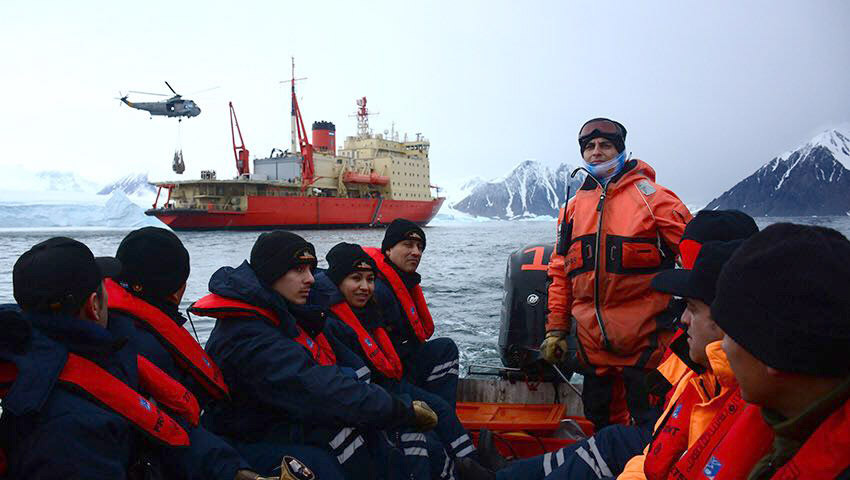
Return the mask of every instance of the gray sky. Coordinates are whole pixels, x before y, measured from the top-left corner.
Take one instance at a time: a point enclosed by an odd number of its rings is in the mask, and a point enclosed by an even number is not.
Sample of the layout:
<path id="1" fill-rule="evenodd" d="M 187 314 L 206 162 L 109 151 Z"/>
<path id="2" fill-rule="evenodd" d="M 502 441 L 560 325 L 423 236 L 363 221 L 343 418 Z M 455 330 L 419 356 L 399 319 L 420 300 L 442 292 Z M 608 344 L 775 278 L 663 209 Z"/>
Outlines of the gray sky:
<path id="1" fill-rule="evenodd" d="M 387 130 L 393 120 L 400 132 L 422 132 L 431 140 L 432 181 L 446 186 L 476 174 L 485 178 L 501 175 L 526 158 L 551 164 L 580 161 L 575 135 L 584 119 L 607 115 L 624 123 L 629 131 L 626 148 L 655 167 L 659 180 L 690 203 L 706 203 L 774 156 L 812 137 L 823 128 L 850 120 L 850 1 L 595 2 L 491 1 L 321 1 L 218 2 L 214 1 L 88 2 L 3 0 L 0 4 L 0 88 L 4 95 L 0 117 L 1 167 L 68 170 L 103 182 L 135 171 L 150 171 L 154 179 L 174 178 L 169 165 L 177 140 L 177 121 L 126 108 L 114 99 L 121 90 L 166 91 L 163 80 L 200 104 L 203 114 L 183 122 L 182 141 L 189 179 L 212 167 L 224 178 L 234 175 L 226 102 L 233 100 L 251 156 L 289 145 L 288 88 L 277 83 L 289 77 L 289 56 L 296 56 L 296 75 L 309 77 L 298 90 L 305 121 L 333 120 L 340 138 L 355 133 L 354 100 L 367 95 L 375 131 Z M 188 93 L 215 86 L 222 88 L 195 96 Z"/>

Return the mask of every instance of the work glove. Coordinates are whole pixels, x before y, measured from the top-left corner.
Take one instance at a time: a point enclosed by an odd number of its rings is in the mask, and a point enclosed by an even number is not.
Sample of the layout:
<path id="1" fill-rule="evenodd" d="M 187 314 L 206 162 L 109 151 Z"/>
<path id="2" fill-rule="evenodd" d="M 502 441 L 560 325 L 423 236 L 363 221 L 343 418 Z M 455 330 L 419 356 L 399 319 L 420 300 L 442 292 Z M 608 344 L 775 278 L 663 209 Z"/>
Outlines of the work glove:
<path id="1" fill-rule="evenodd" d="M 563 330 L 552 330 L 547 332 L 545 337 L 540 346 L 540 352 L 543 359 L 550 364 L 556 364 L 560 362 L 564 354 L 568 348 L 566 338 L 567 332 Z"/>
<path id="2" fill-rule="evenodd" d="M 238 470 L 234 480 L 318 480 L 318 478 L 312 470 L 300 461 L 290 456 L 284 456 L 281 462 L 280 470 L 281 472 L 279 476 L 271 477 L 265 477 L 249 470 Z"/>
<path id="3" fill-rule="evenodd" d="M 423 401 L 416 400 L 412 402 L 412 407 L 414 415 L 414 422 L 416 430 L 420 432 L 425 432 L 433 429 L 437 425 L 438 417 L 428 404 Z"/>

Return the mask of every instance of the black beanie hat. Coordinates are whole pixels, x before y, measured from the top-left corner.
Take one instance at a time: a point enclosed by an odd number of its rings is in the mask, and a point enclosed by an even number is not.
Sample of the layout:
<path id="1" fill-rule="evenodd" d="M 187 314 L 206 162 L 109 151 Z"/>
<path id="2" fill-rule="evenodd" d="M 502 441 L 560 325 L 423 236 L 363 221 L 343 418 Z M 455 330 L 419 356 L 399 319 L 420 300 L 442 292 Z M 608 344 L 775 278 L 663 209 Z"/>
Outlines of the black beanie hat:
<path id="1" fill-rule="evenodd" d="M 251 251 L 250 264 L 256 275 L 263 283 L 270 285 L 282 276 L 289 270 L 301 264 L 307 264 L 314 268 L 317 264 L 314 246 L 298 235 L 288 231 L 278 230 L 261 234 L 256 241 Z"/>
<path id="2" fill-rule="evenodd" d="M 600 137 L 605 138 L 613 143 L 618 153 L 622 153 L 625 149 L 625 141 L 627 134 L 626 128 L 620 123 L 616 121 L 602 117 L 598 117 L 585 122 L 580 129 L 578 141 L 580 146 L 580 154 L 584 152 L 586 146 L 592 139 Z M 610 133 L 604 132 L 599 129 L 594 129 L 590 132 L 583 135 L 582 134 L 586 126 L 593 122 L 609 122 L 615 125 L 620 132 L 614 133 Z"/>
<path id="3" fill-rule="evenodd" d="M 713 319 L 732 339 L 764 364 L 781 371 L 824 377 L 838 377 L 850 374 L 848 351 L 850 344 L 850 241 L 837 231 L 823 227 L 779 223 L 770 226 L 748 239 L 725 265 L 719 277 L 716 296 L 711 308 Z"/>
<path id="4" fill-rule="evenodd" d="M 145 227 L 129 233 L 121 242 L 116 253 L 116 258 L 120 260 L 123 267 L 119 280 L 126 283 L 133 292 L 158 298 L 165 297 L 177 291 L 188 279 L 190 272 L 190 260 L 189 253 L 175 233 L 166 229 L 154 227 Z"/>
<path id="5" fill-rule="evenodd" d="M 426 238 L 423 229 L 413 222 L 404 218 L 399 218 L 390 223 L 386 230 L 384 238 L 381 247 L 382 252 L 386 252 L 398 243 L 402 241 L 410 239 L 419 240 L 422 242 L 422 248 L 424 251 L 426 244 Z"/>
<path id="6" fill-rule="evenodd" d="M 371 271 L 377 274 L 377 267 L 375 262 L 359 245 L 343 242 L 334 246 L 328 253 L 326 257 L 328 264 L 327 276 L 338 286 L 346 276 L 356 271 Z"/>

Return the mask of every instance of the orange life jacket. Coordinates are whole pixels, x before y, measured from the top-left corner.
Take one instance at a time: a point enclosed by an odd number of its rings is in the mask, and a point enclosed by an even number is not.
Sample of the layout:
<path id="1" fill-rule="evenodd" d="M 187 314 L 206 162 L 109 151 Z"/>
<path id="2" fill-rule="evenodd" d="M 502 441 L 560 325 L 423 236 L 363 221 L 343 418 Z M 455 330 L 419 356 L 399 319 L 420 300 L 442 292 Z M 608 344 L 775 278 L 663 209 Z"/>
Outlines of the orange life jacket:
<path id="1" fill-rule="evenodd" d="M 108 308 L 112 311 L 119 311 L 131 316 L 157 337 L 160 342 L 173 356 L 178 366 L 194 378 L 213 398 L 218 399 L 226 398 L 229 394 L 228 387 L 219 368 L 186 329 L 178 325 L 165 313 L 141 299 L 131 294 L 111 279 L 105 279 L 104 283 L 108 298 Z"/>
<path id="2" fill-rule="evenodd" d="M 594 183 L 590 177 L 559 214 L 559 245 L 552 254 L 548 267 L 551 283 L 548 289 L 548 308 L 547 330 L 570 331 L 572 317 L 576 322 L 581 358 L 587 364 L 597 368 L 597 374 L 604 374 L 606 369 L 633 366 L 650 369 L 658 365 L 673 333 L 658 322 L 667 308 L 671 296 L 652 290 L 649 283 L 656 272 L 673 267 L 678 250 L 678 244 L 691 214 L 673 192 L 655 183 L 655 171 L 641 160 L 630 160 L 620 177 L 610 181 L 604 189 Z"/>
<path id="3" fill-rule="evenodd" d="M 275 326 L 280 326 L 280 320 L 276 313 L 271 310 L 255 306 L 243 301 L 214 294 L 208 294 L 192 304 L 189 308 L 190 313 L 219 319 L 228 318 L 260 318 Z M 313 339 L 296 322 L 298 336 L 293 339 L 310 352 L 315 361 L 321 365 L 329 366 L 336 364 L 336 356 L 324 334 L 320 333 Z"/>
<path id="4" fill-rule="evenodd" d="M 750 404 L 724 436 L 717 432 L 714 437 L 721 436 L 720 441 L 709 440 L 717 447 L 705 452 L 695 459 L 691 468 L 682 470 L 683 478 L 720 480 L 746 478 L 758 462 L 771 451 L 774 433 L 771 427 L 764 422 L 760 409 Z M 842 406 L 825 420 L 806 441 L 794 456 L 771 476 L 771 480 L 832 480 L 850 467 L 850 401 L 846 401 Z"/>
<path id="5" fill-rule="evenodd" d="M 189 435 L 174 419 L 136 391 L 93 362 L 70 352 L 58 379 L 59 385 L 90 399 L 124 418 L 147 436 L 161 444 L 177 447 L 189 445 Z M 177 382 L 139 356 L 139 367 L 140 385 L 149 390 L 155 400 L 193 419 L 196 426 L 198 421 L 199 407 L 194 397 Z M 12 363 L 0 361 L 0 384 L 7 386 L 1 391 L 4 396 L 18 375 L 17 367 Z"/>
<path id="6" fill-rule="evenodd" d="M 398 380 L 402 379 L 403 367 L 397 353 L 384 328 L 380 327 L 374 328 L 371 334 L 365 328 L 347 303 L 343 301 L 333 305 L 330 309 L 336 316 L 355 331 L 362 349 L 371 364 L 381 372 L 384 376 Z"/>
<path id="7" fill-rule="evenodd" d="M 413 289 L 408 289 L 392 266 L 388 264 L 384 255 L 378 248 L 364 246 L 363 250 L 374 259 L 381 275 L 390 285 L 403 310 L 408 321 L 420 343 L 424 343 L 434 333 L 434 324 L 420 285 L 416 285 Z"/>
<path id="8" fill-rule="evenodd" d="M 647 480 L 665 480 L 672 466 L 688 448 L 688 436 L 693 405 L 701 400 L 697 391 L 693 388 L 688 388 L 678 399 L 673 407 L 669 410 L 660 427 L 655 433 L 650 443 L 644 464 L 644 470 Z"/>

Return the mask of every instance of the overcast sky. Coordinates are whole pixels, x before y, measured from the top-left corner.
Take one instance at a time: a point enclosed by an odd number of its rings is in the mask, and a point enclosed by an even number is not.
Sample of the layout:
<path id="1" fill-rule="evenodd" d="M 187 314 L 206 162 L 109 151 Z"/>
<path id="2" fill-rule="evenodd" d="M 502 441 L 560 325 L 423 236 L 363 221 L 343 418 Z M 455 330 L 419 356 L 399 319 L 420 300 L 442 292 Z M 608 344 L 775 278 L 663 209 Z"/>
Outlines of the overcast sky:
<path id="1" fill-rule="evenodd" d="M 474 175 L 489 178 L 506 174 L 521 160 L 532 159 L 549 164 L 581 162 L 575 134 L 585 119 L 605 115 L 623 122 L 629 131 L 626 148 L 655 167 L 659 182 L 675 190 L 687 203 L 706 203 L 773 157 L 805 141 L 824 128 L 850 120 L 850 1 L 577 2 L 499 1 L 279 1 L 257 2 L 173 1 L 126 2 L 0 1 L 0 90 L 3 94 L 0 112 L 1 166 L 72 171 L 104 183 L 129 172 L 149 171 L 154 179 L 174 178 L 170 161 L 178 142 L 177 121 L 126 108 L 113 98 L 128 90 L 166 92 L 164 80 L 203 108 L 201 116 L 183 121 L 181 142 L 187 167 L 186 178 L 196 177 L 200 169 L 217 169 L 221 178 L 234 175 L 227 102 L 232 99 L 251 156 L 289 145 L 288 88 L 277 83 L 290 77 L 290 56 L 295 56 L 297 76 L 309 77 L 297 87 L 305 122 L 335 121 L 339 138 L 355 133 L 354 100 L 364 95 L 377 115 L 370 122 L 377 133 L 394 125 L 402 132 L 421 132 L 431 140 L 432 182 L 449 186 Z M 188 94 L 216 86 L 220 89 L 197 95 Z"/>

